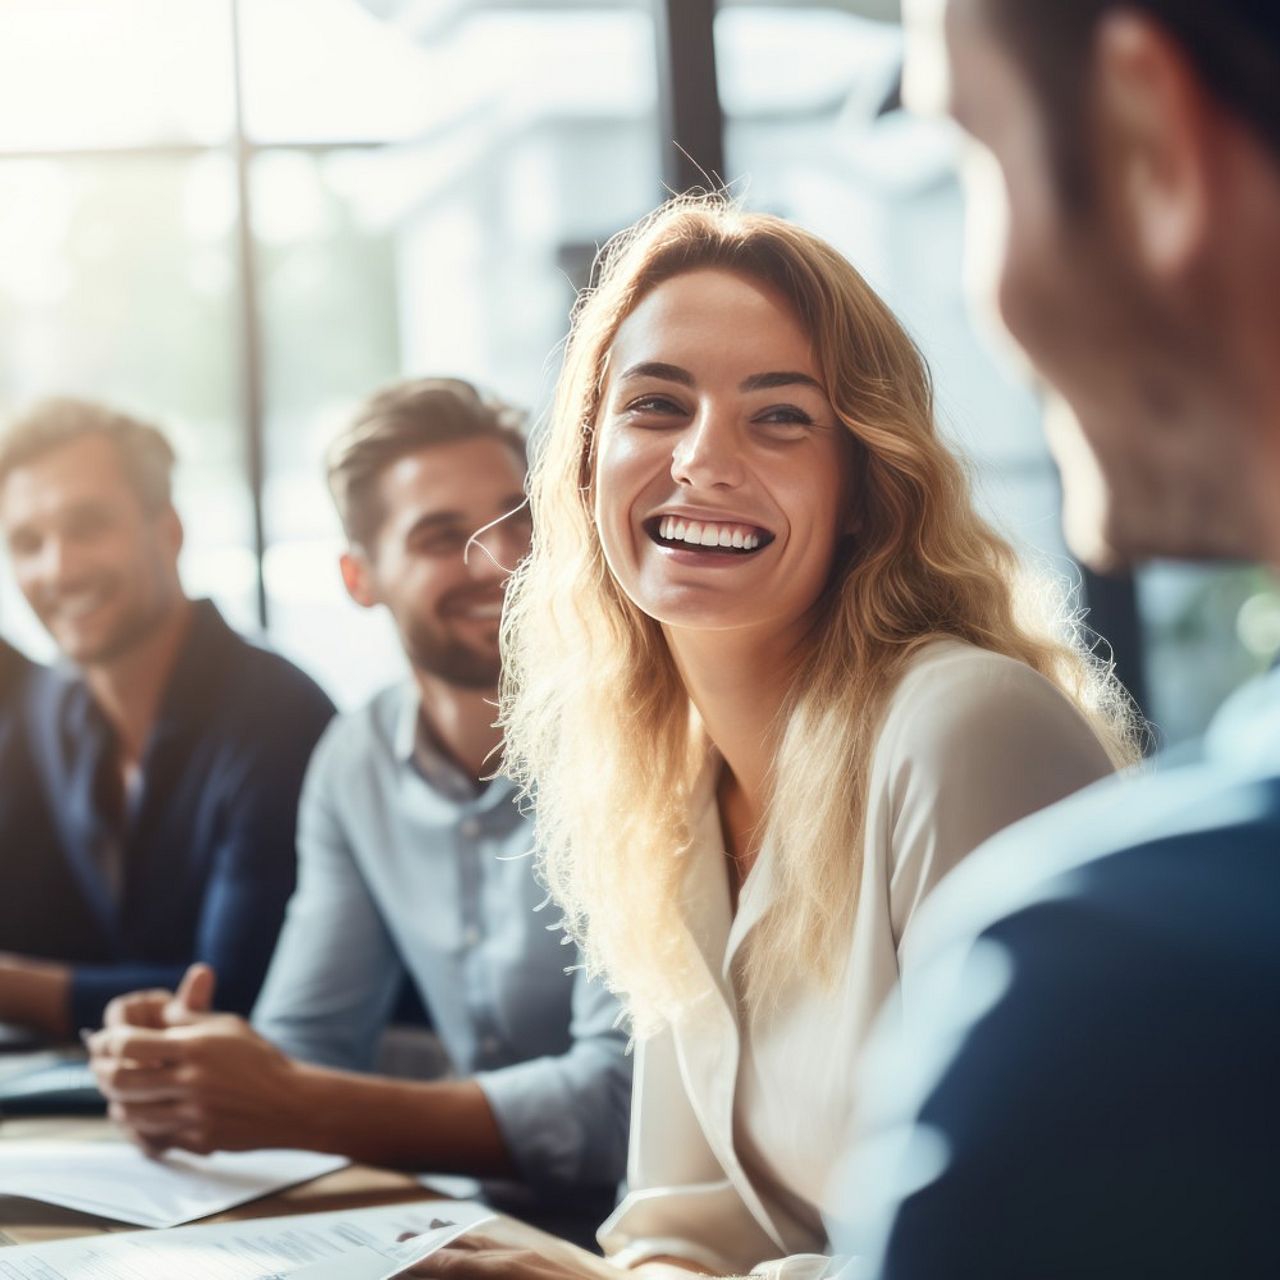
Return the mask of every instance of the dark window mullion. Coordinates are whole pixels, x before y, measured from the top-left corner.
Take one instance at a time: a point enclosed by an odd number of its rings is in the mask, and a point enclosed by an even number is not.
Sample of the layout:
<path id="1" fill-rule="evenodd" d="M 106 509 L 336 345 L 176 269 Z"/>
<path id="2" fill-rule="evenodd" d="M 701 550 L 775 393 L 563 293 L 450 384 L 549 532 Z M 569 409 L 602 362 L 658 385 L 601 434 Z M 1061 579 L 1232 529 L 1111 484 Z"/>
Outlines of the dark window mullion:
<path id="1" fill-rule="evenodd" d="M 245 128 L 240 9 L 240 0 L 228 0 L 231 27 L 234 111 L 232 147 L 237 197 L 236 240 L 238 291 L 237 333 L 241 359 L 241 392 L 246 462 L 252 509 L 252 532 L 256 571 L 256 602 L 259 622 L 264 631 L 270 625 L 264 567 L 266 544 L 264 505 L 265 459 L 264 395 L 263 376 L 264 366 L 263 343 L 254 242 L 251 185 L 252 151 Z"/>

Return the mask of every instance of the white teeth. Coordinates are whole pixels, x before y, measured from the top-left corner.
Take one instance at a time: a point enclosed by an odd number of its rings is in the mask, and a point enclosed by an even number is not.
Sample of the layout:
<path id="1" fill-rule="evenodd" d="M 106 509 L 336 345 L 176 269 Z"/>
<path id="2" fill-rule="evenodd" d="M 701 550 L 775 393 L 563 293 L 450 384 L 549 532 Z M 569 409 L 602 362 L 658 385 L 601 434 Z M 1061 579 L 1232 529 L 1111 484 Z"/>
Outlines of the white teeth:
<path id="1" fill-rule="evenodd" d="M 763 535 L 753 532 L 743 532 L 742 528 L 699 521 L 687 521 L 671 516 L 660 517 L 656 532 L 665 541 L 683 542 L 691 546 L 732 548 L 749 551 L 760 547 Z"/>

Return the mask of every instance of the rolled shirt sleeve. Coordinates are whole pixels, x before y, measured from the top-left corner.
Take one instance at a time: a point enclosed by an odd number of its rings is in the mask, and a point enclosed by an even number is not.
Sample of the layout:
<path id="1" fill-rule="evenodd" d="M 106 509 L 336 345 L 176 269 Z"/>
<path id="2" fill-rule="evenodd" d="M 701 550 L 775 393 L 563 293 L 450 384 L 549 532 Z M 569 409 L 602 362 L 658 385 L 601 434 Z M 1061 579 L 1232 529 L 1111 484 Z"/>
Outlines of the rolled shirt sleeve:
<path id="1" fill-rule="evenodd" d="M 543 1057 L 476 1075 L 522 1176 L 534 1185 L 603 1185 L 618 1183 L 625 1174 L 633 1062 L 627 1052 L 627 1033 L 618 1026 L 619 1003 L 600 985 L 580 970 L 574 976 L 570 1049 L 561 1055 Z"/>

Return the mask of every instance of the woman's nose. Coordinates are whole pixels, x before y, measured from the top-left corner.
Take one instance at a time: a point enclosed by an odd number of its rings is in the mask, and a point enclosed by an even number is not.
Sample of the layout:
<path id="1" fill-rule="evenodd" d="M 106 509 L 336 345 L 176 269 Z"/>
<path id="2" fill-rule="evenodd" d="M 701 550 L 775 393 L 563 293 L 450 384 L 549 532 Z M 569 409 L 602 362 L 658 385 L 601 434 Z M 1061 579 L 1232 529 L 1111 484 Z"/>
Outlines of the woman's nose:
<path id="1" fill-rule="evenodd" d="M 672 477 L 679 483 L 692 488 L 732 487 L 740 481 L 742 473 L 741 439 L 731 416 L 708 406 L 696 416 L 675 443 L 672 454 Z"/>

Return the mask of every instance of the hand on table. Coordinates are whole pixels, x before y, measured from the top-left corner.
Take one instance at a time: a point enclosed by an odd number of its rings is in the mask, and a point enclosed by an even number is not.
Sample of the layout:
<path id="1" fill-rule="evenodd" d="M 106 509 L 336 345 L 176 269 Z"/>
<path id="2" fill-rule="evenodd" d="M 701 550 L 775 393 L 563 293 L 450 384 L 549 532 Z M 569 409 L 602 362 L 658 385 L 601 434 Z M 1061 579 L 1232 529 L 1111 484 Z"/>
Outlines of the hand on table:
<path id="1" fill-rule="evenodd" d="M 604 1280 L 611 1277 L 633 1276 L 638 1280 L 687 1280 L 690 1274 L 705 1275 L 709 1274 L 688 1263 L 673 1259 L 654 1260 L 631 1270 L 623 1270 L 603 1259 L 583 1254 L 578 1250 L 563 1246 L 567 1256 L 553 1259 L 533 1249 L 512 1246 L 482 1235 L 466 1234 L 401 1274 L 408 1277 L 425 1277 L 431 1280 Z M 552 1240 L 549 1247 L 553 1250 L 560 1243 Z"/>
<path id="2" fill-rule="evenodd" d="M 131 1139 L 153 1155 L 174 1147 L 198 1153 L 300 1145 L 307 1114 L 297 1082 L 298 1066 L 237 1016 L 207 1012 L 212 989 L 211 970 L 207 979 L 190 971 L 175 997 L 166 992 L 141 993 L 112 1003 L 106 1026 L 87 1040 L 91 1065 L 109 1105 L 109 1113 Z"/>
<path id="3" fill-rule="evenodd" d="M 601 1260 L 596 1268 L 578 1267 L 564 1262 L 549 1260 L 533 1250 L 509 1247 L 482 1236 L 467 1235 L 459 1238 L 401 1274 L 407 1277 L 430 1277 L 436 1280 L 570 1280 L 597 1280 L 611 1272 L 620 1277 L 625 1275 Z"/>

